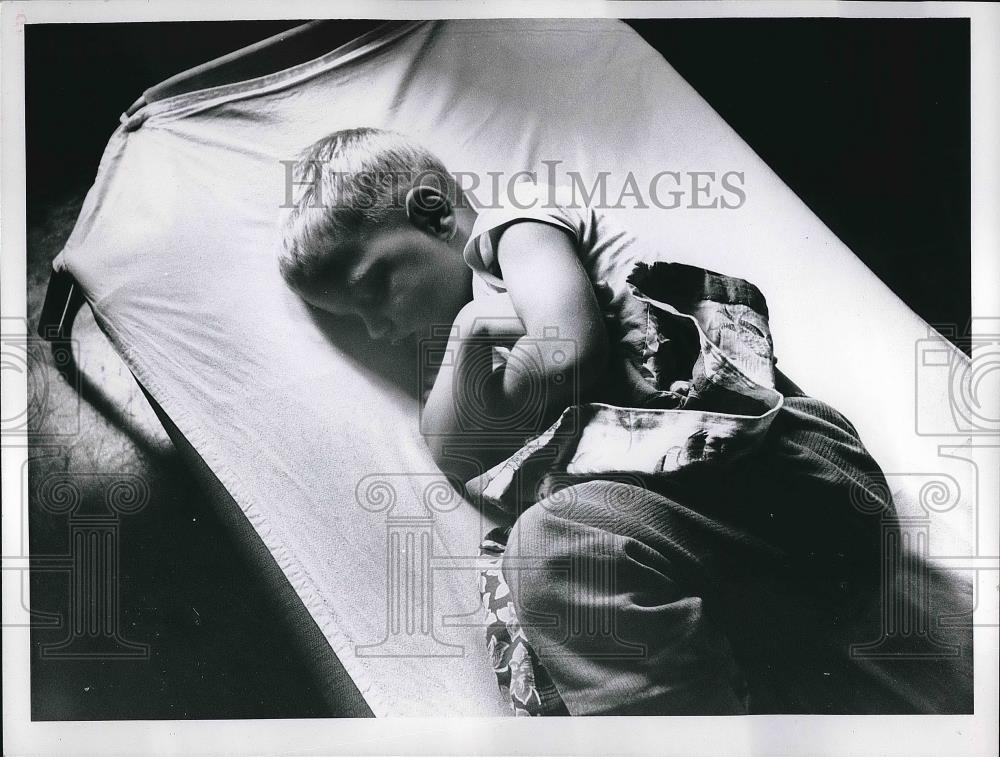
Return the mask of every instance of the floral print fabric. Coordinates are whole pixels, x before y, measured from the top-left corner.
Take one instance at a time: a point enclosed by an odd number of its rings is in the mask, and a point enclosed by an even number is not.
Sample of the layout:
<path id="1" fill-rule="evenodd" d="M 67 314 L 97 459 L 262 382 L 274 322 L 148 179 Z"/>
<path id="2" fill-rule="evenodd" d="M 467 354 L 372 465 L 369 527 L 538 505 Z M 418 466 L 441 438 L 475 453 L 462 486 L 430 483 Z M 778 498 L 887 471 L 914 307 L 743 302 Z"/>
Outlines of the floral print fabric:
<path id="1" fill-rule="evenodd" d="M 480 556 L 488 558 L 480 573 L 480 592 L 486 615 L 486 629 L 488 655 L 501 690 L 507 698 L 515 717 L 569 714 L 548 673 L 529 644 L 519 623 L 509 588 L 501 571 L 501 563 L 510 531 L 510 527 L 500 527 L 489 532 L 480 545 Z"/>

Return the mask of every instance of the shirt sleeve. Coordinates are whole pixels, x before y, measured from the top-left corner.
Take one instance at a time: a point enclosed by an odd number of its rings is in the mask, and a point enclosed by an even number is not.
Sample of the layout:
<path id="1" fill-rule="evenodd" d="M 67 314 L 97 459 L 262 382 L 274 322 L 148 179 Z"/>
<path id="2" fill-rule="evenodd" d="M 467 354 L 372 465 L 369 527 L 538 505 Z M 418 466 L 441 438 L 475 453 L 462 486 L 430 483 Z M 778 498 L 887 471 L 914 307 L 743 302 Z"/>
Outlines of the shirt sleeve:
<path id="1" fill-rule="evenodd" d="M 584 224 L 567 201 L 565 189 L 527 181 L 523 181 L 511 186 L 506 196 L 497 199 L 497 206 L 480 209 L 463 254 L 464 260 L 476 274 L 482 285 L 476 288 L 474 281 L 474 291 L 505 291 L 496 255 L 496 249 L 502 232 L 512 224 L 521 221 L 535 221 L 549 224 L 567 231 L 578 250 L 582 242 Z"/>

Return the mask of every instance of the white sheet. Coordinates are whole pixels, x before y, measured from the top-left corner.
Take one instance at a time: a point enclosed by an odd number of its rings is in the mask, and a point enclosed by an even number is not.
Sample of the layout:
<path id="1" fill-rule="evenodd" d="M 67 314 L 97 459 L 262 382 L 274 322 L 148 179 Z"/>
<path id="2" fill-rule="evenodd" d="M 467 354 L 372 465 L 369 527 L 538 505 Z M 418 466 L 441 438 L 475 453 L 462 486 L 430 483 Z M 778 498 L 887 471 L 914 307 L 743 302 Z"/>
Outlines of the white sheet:
<path id="1" fill-rule="evenodd" d="M 393 381 L 393 356 L 333 344 L 275 274 L 276 214 L 284 194 L 284 160 L 332 129 L 368 124 L 409 132 L 438 153 L 453 170 L 512 172 L 556 159 L 588 176 L 610 170 L 609 187 L 620 187 L 630 169 L 643 187 L 657 171 L 743 171 L 746 202 L 737 210 L 612 210 L 639 235 L 646 256 L 689 262 L 749 279 L 768 297 L 779 366 L 807 391 L 834 404 L 850 417 L 894 484 L 907 490 L 902 509 L 915 512 L 920 486 L 937 479 L 958 485 L 948 501 L 972 501 L 972 465 L 938 456 L 937 445 L 955 437 L 917 435 L 917 409 L 925 424 L 954 428 L 943 383 L 924 385 L 917 408 L 917 345 L 928 328 L 853 256 L 652 48 L 622 23 L 602 20 L 504 20 L 416 24 L 381 36 L 345 56 L 336 54 L 258 81 L 179 96 L 147 106 L 114 133 L 74 234 L 59 260 L 83 286 L 101 324 L 138 377 L 229 489 L 272 553 L 377 715 L 505 714 L 481 645 L 475 572 L 445 569 L 440 555 L 473 555 L 481 533 L 491 525 L 465 502 L 444 513 L 428 509 L 420 499 L 438 478 L 417 430 L 417 403 Z M 357 494 L 382 480 L 396 492 L 391 516 L 433 517 L 434 644 L 418 628 L 405 646 L 356 649 L 382 641 L 387 631 L 387 545 L 390 527 L 416 533 L 428 524 L 414 521 L 387 523 L 387 513 Z M 930 546 L 933 554 L 968 554 L 969 507 L 935 514 Z M 415 638 L 423 653 L 453 653 L 457 656 L 371 656 L 412 651 Z M 946 360 L 963 359 L 941 342 Z"/>

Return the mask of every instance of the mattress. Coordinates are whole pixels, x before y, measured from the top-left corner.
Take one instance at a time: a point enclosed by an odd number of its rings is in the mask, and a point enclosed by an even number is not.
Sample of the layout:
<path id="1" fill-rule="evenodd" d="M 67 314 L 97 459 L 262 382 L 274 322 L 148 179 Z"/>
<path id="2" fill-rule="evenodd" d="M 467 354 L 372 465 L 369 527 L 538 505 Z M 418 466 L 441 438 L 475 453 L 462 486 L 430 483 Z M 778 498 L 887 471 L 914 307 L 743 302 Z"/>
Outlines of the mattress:
<path id="1" fill-rule="evenodd" d="M 954 562 L 974 552 L 975 466 L 963 451 L 939 454 L 938 446 L 965 439 L 953 409 L 952 373 L 968 361 L 910 310 L 829 231 L 665 60 L 625 24 L 613 20 L 528 19 L 391 23 L 316 59 L 243 81 L 172 93 L 169 87 L 135 104 L 111 138 L 76 226 L 54 267 L 77 281 L 100 325 L 142 385 L 221 487 L 224 501 L 286 583 L 274 584 L 304 609 L 375 715 L 506 715 L 483 648 L 475 559 L 479 538 L 498 521 L 455 495 L 435 466 L 418 431 L 419 354 L 367 343 L 358 324 L 318 317 L 290 292 L 276 273 L 277 211 L 286 200 L 288 163 L 303 146 L 336 129 L 367 125 L 405 131 L 437 153 L 451 170 L 482 180 L 528 170 L 578 176 L 588 189 L 606 182 L 611 214 L 637 234 L 640 257 L 695 264 L 753 281 L 767 296 L 779 368 L 807 392 L 834 405 L 852 420 L 893 486 L 901 513 L 917 518 L 928 533 L 927 553 Z M 659 203 L 649 201 L 651 183 L 660 188 Z M 632 181 L 635 191 L 616 202 Z"/>

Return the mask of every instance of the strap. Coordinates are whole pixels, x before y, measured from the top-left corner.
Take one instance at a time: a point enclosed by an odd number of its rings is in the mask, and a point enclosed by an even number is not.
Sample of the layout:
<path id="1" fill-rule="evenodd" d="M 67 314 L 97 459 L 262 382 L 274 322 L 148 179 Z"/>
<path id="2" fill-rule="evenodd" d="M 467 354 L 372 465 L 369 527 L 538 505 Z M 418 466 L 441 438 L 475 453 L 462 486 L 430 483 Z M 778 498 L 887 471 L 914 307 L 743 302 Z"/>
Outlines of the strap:
<path id="1" fill-rule="evenodd" d="M 67 341 L 70 337 L 73 321 L 86 300 L 79 285 L 67 270 L 54 269 L 50 277 L 37 329 L 38 335 L 47 341 Z"/>

